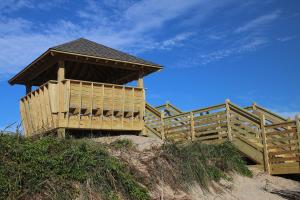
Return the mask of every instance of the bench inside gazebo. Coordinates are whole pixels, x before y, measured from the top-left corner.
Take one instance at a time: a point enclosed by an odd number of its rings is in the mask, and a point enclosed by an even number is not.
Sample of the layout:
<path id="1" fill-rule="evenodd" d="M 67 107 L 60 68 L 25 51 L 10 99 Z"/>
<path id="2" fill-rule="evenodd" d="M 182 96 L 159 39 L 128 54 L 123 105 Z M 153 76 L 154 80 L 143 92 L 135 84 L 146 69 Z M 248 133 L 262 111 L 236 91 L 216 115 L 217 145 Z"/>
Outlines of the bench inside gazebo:
<path id="1" fill-rule="evenodd" d="M 91 41 L 82 38 L 49 49 L 39 57 L 11 79 L 9 81 L 10 85 L 19 84 L 26 85 L 26 95 L 21 99 L 20 103 L 21 117 L 25 136 L 31 136 L 49 133 L 57 132 L 60 137 L 65 137 L 66 130 L 69 132 L 75 131 L 114 132 L 126 131 L 140 133 L 144 130 L 145 100 L 145 93 L 143 81 L 143 77 L 162 68 L 161 66 L 153 63 Z M 132 87 L 126 86 L 126 84 L 137 79 L 137 87 Z M 38 87 L 34 91 L 30 91 L 33 86 Z"/>

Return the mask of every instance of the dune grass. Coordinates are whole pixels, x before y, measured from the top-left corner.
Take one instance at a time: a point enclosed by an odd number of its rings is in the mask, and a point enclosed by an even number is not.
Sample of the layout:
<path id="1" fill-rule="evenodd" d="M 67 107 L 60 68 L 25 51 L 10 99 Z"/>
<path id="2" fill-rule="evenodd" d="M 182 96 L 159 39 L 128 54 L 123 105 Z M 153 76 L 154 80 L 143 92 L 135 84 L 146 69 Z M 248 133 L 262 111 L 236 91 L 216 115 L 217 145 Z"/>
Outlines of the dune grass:
<path id="1" fill-rule="evenodd" d="M 157 158 L 155 168 L 159 169 L 161 176 L 165 176 L 165 180 L 169 180 L 169 182 L 176 182 L 177 185 L 183 188 L 188 189 L 190 185 L 199 184 L 204 188 L 208 188 L 209 184 L 213 182 L 218 182 L 222 179 L 231 180 L 230 172 L 235 172 L 244 176 L 252 177 L 251 171 L 247 168 L 246 164 L 237 150 L 233 146 L 231 143 L 227 142 L 222 144 L 210 145 L 204 144 L 200 142 L 193 142 L 185 145 L 181 145 L 170 143 L 163 145 L 159 158 Z"/>
<path id="2" fill-rule="evenodd" d="M 110 155 L 108 148 L 124 151 L 136 151 L 131 140 L 124 139 L 115 141 L 109 145 L 100 144 L 83 139 L 79 140 L 62 140 L 51 137 L 44 137 L 37 139 L 24 138 L 18 135 L 0 134 L 0 199 L 74 199 L 79 196 L 82 199 L 116 199 L 149 200 L 150 196 L 149 190 L 162 180 L 166 183 L 175 187 L 174 189 L 188 189 L 190 185 L 199 184 L 206 189 L 212 181 L 218 182 L 222 179 L 230 179 L 230 172 L 235 172 L 247 176 L 252 176 L 237 150 L 229 143 L 216 145 L 208 145 L 198 142 L 181 145 L 170 143 L 166 143 L 160 148 L 152 149 L 155 155 L 148 163 L 146 162 L 150 176 L 143 176 L 138 169 L 133 169 L 130 162 L 126 162 Z"/>
<path id="3" fill-rule="evenodd" d="M 141 186 L 136 182 L 134 177 L 129 171 L 125 165 L 115 158 L 109 155 L 104 147 L 100 145 L 93 145 L 84 141 L 70 140 L 61 140 L 54 138 L 48 137 L 37 139 L 29 139 L 12 135 L 0 134 L 0 199 L 73 199 L 80 195 L 85 199 L 89 199 L 92 197 L 96 199 L 119 199 L 146 200 L 150 198 L 147 190 Z"/>

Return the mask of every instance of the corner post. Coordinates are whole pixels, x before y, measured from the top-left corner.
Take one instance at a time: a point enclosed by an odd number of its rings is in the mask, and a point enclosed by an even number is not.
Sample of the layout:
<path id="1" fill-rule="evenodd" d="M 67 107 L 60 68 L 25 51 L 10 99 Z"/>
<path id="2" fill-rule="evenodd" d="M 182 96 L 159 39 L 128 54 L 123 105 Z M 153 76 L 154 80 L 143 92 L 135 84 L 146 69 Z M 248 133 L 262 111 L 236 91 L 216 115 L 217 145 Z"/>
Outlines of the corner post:
<path id="1" fill-rule="evenodd" d="M 143 121 L 142 127 L 142 131 L 141 134 L 147 133 L 146 132 L 145 123 L 144 118 L 145 120 L 145 113 L 146 101 L 144 85 L 143 76 L 143 71 L 141 71 L 140 70 L 139 75 L 137 82 L 137 87 L 142 89 L 143 91 L 143 99 L 144 101 L 142 109 L 141 118 Z"/>
<path id="2" fill-rule="evenodd" d="M 26 83 L 25 88 L 26 86 L 26 95 L 32 91 L 32 85 L 30 83 Z"/>
<path id="3" fill-rule="evenodd" d="M 194 116 L 193 112 L 190 112 L 190 117 L 191 131 L 191 140 L 192 142 L 195 141 L 195 127 Z"/>
<path id="4" fill-rule="evenodd" d="M 59 90 L 58 97 L 58 111 L 59 109 L 58 116 L 58 129 L 57 131 L 58 137 L 63 138 L 65 138 L 65 129 L 63 124 L 62 121 L 64 118 L 64 112 L 63 114 L 64 108 L 64 86 L 63 81 L 65 78 L 65 64 L 64 60 L 59 60 L 58 63 L 57 79 L 58 83 L 58 92 Z"/>
<path id="5" fill-rule="evenodd" d="M 225 102 L 226 112 L 226 116 L 227 126 L 227 130 L 228 140 L 231 141 L 232 141 L 233 137 L 232 139 L 232 131 L 231 124 L 230 120 L 231 122 L 230 115 L 230 100 L 228 99 L 227 98 Z"/>
<path id="6" fill-rule="evenodd" d="M 296 123 L 297 138 L 298 139 L 299 153 L 300 151 L 300 115 L 296 115 L 295 119 Z"/>
<path id="7" fill-rule="evenodd" d="M 161 138 L 164 142 L 165 138 L 165 130 L 164 115 L 164 111 L 161 111 Z"/>
<path id="8" fill-rule="evenodd" d="M 142 88 L 144 88 L 144 83 L 143 76 L 144 74 L 142 70 L 141 72 L 140 70 L 139 75 L 137 82 L 137 87 Z"/>
<path id="9" fill-rule="evenodd" d="M 268 154 L 267 143 L 267 139 L 265 127 L 265 118 L 264 114 L 261 114 L 260 117 L 260 124 L 262 140 L 263 146 L 264 168 L 267 173 L 270 174 L 270 167 Z"/>

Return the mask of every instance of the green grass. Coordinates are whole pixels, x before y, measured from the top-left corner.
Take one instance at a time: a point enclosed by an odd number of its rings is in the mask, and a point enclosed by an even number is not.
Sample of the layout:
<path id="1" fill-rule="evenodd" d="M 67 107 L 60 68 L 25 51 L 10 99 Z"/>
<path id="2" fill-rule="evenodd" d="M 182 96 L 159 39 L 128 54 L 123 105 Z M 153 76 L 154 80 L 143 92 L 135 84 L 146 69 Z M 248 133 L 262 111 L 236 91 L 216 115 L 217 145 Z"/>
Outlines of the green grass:
<path id="1" fill-rule="evenodd" d="M 161 148 L 153 149 L 154 157 L 144 162 L 150 175 L 143 174 L 139 169 L 135 169 L 130 162 L 121 158 L 117 159 L 108 153 L 108 148 L 120 150 L 133 151 L 139 156 L 138 151 L 133 146 L 132 141 L 125 139 L 117 140 L 109 145 L 105 145 L 92 142 L 88 140 L 62 140 L 51 137 L 43 137 L 39 139 L 32 139 L 26 138 L 16 135 L 0 134 L 0 199 L 74 199 L 79 196 L 83 199 L 121 199 L 144 200 L 150 199 L 148 189 L 153 189 L 161 180 L 177 189 L 188 189 L 190 185 L 199 184 L 206 189 L 212 181 L 218 182 L 222 179 L 230 179 L 231 172 L 235 172 L 247 176 L 251 176 L 251 173 L 237 151 L 230 143 L 226 143 L 218 145 L 208 145 L 196 142 L 185 145 L 180 145 L 168 143 L 164 144 Z M 143 188 L 142 184 L 148 186 Z"/>
<path id="2" fill-rule="evenodd" d="M 0 137 L 0 199 L 73 199 L 80 194 L 87 199 L 92 196 L 103 199 L 118 199 L 120 198 L 138 200 L 150 199 L 149 195 L 147 190 L 139 185 L 127 167 L 115 158 L 109 155 L 104 147 L 97 145 L 93 145 L 84 141 L 64 140 L 59 140 L 54 138 L 48 137 L 37 139 L 28 139 L 11 135 L 1 134 Z"/>
<path id="3" fill-rule="evenodd" d="M 128 139 L 118 139 L 108 145 L 109 146 L 113 148 L 120 149 L 130 149 L 134 148 L 134 145 L 132 141 Z"/>
<path id="4" fill-rule="evenodd" d="M 230 172 L 236 172 L 244 176 L 252 177 L 252 175 L 240 155 L 230 142 L 216 145 L 209 145 L 198 142 L 194 142 L 186 145 L 166 144 L 162 147 L 162 151 L 157 159 L 156 166 L 165 180 L 169 180 L 169 182 L 176 182 L 176 184 L 181 186 L 186 189 L 190 186 L 196 183 L 201 185 L 204 189 L 213 181 L 217 182 L 223 179 L 231 180 Z"/>

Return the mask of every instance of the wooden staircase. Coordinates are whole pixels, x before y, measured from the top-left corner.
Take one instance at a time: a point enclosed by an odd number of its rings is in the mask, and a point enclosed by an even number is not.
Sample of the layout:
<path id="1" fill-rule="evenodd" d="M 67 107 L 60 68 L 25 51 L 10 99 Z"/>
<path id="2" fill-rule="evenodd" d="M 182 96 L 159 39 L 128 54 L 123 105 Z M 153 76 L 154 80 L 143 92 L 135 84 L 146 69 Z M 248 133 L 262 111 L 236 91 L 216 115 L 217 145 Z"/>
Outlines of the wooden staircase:
<path id="1" fill-rule="evenodd" d="M 149 135 L 153 135 L 162 139 L 178 142 L 183 142 L 200 141 L 206 143 L 221 143 L 229 140 L 238 150 L 250 159 L 259 164 L 263 165 L 265 170 L 271 174 L 285 174 L 300 173 L 300 119 L 288 120 L 256 104 L 245 108 L 242 108 L 237 105 L 232 103 L 229 100 L 224 103 L 209 107 L 195 110 L 188 112 L 183 112 L 179 109 L 169 103 L 154 108 L 147 103 L 146 108 L 145 124 Z"/>

